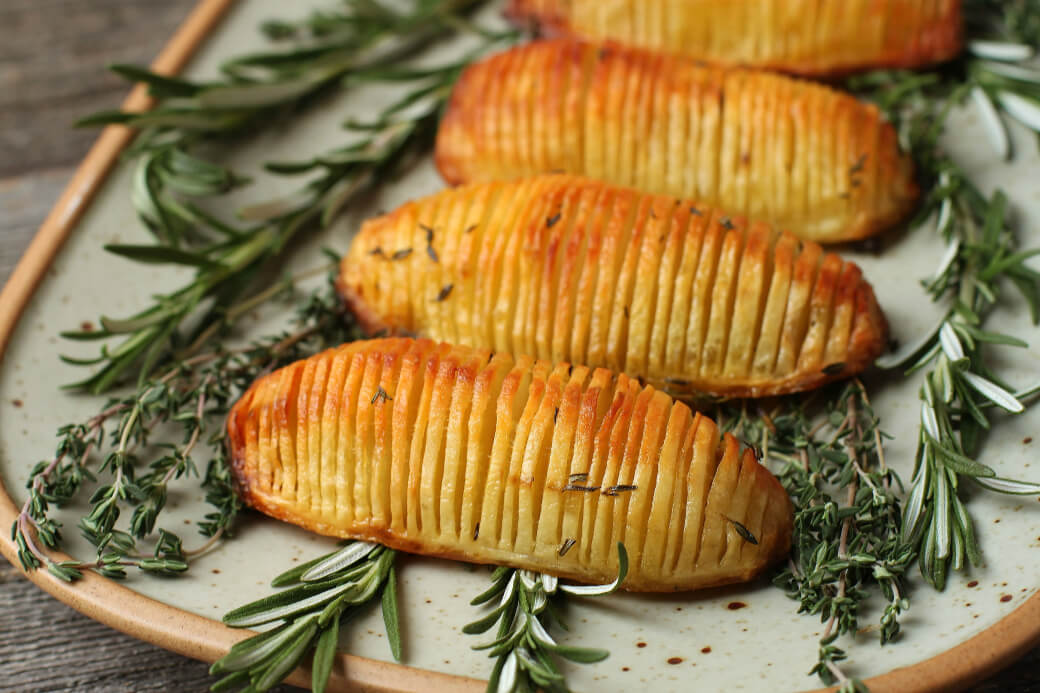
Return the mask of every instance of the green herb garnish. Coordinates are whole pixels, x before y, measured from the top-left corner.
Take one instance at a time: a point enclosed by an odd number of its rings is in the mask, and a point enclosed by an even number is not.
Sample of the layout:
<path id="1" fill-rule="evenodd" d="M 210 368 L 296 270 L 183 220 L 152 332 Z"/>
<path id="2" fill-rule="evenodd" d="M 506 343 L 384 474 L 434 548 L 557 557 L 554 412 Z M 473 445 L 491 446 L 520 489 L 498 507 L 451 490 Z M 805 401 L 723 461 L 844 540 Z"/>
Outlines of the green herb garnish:
<path id="1" fill-rule="evenodd" d="M 487 688 L 488 693 L 543 690 L 549 693 L 562 693 L 568 690 L 563 675 L 553 660 L 553 654 L 577 663 L 595 663 L 607 658 L 610 654 L 605 650 L 569 646 L 558 643 L 548 632 L 554 623 L 566 629 L 561 619 L 559 607 L 564 595 L 595 596 L 609 594 L 621 586 L 627 573 L 628 559 L 624 545 L 618 543 L 619 575 L 611 584 L 594 586 L 560 584 L 556 577 L 499 566 L 491 575 L 491 587 L 471 601 L 474 606 L 498 602 L 488 614 L 463 628 L 463 632 L 469 634 L 483 634 L 498 624 L 495 639 L 473 649 L 488 650 L 488 656 L 496 660 Z M 575 542 L 570 538 L 561 547 L 558 555 L 563 556 Z"/>
<path id="2" fill-rule="evenodd" d="M 333 665 L 341 622 L 348 611 L 361 607 L 380 596 L 392 655 L 400 660 L 401 646 L 396 591 L 395 552 L 378 545 L 365 542 L 352 542 L 344 548 L 286 572 L 271 583 L 286 590 L 235 609 L 224 616 L 224 623 L 237 629 L 279 622 L 277 627 L 237 643 L 225 656 L 212 665 L 210 673 L 224 675 L 210 690 L 220 691 L 241 687 L 257 692 L 269 690 L 291 673 L 305 656 L 313 651 L 312 690 L 319 693 L 324 691 Z"/>

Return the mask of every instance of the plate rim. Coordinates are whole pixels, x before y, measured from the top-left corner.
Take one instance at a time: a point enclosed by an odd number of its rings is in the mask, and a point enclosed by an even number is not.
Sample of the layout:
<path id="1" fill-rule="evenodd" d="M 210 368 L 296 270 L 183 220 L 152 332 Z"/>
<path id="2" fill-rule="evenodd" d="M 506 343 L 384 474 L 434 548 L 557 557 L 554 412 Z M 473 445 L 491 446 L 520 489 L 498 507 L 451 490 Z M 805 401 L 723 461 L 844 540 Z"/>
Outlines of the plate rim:
<path id="1" fill-rule="evenodd" d="M 7 531 L 0 534 L 0 553 L 25 577 L 52 596 L 90 618 L 136 638 L 195 659 L 212 662 L 223 656 L 233 644 L 253 634 L 159 601 L 89 571 L 77 583 L 67 583 L 42 570 L 26 573 L 18 563 L 16 546 Z M 51 264 L 135 134 L 130 129 L 116 125 L 105 127 L 39 228 L 0 293 L 0 363 L 24 311 Z M 1040 642 L 1040 592 L 1035 593 L 1009 614 L 969 639 L 928 659 L 870 678 L 865 683 L 874 691 L 914 691 L 919 693 L 961 689 L 1007 666 Z M 342 653 L 338 654 L 328 690 L 405 691 L 481 691 L 486 683 L 480 680 Z M 177 74 L 216 28 L 236 0 L 200 0 L 153 61 L 151 69 L 164 74 Z M 19 510 L 0 479 L 0 526 L 7 527 L 16 519 Z M 146 110 L 154 104 L 144 85 L 136 85 L 122 105 L 125 110 Z M 293 685 L 309 687 L 311 670 L 303 665 L 286 680 Z"/>

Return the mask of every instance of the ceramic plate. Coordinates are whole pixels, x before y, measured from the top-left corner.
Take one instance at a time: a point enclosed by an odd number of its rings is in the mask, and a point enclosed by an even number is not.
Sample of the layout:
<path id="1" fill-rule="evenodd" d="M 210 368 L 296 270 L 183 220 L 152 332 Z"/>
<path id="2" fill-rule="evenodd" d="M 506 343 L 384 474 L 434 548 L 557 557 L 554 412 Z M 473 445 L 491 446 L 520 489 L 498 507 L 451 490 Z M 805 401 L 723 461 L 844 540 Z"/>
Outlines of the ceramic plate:
<path id="1" fill-rule="evenodd" d="M 102 251 L 103 243 L 144 243 L 150 240 L 129 205 L 129 168 L 118 163 L 104 179 L 104 165 L 126 137 L 110 131 L 44 229 L 3 296 L 0 334 L 12 329 L 0 369 L 0 522 L 8 527 L 16 505 L 21 505 L 30 468 L 53 451 L 57 427 L 95 413 L 98 399 L 64 394 L 57 387 L 84 376 L 82 370 L 59 362 L 59 354 L 82 354 L 89 347 L 60 340 L 56 333 L 95 321 L 100 311 L 117 316 L 136 311 L 152 293 L 179 285 L 189 274 L 127 262 Z M 565 641 L 609 649 L 612 657 L 597 666 L 567 666 L 568 679 L 576 690 L 680 690 L 694 683 L 709 690 L 801 690 L 819 685 L 806 673 L 814 662 L 821 626 L 818 619 L 796 614 L 796 604 L 766 582 L 675 597 L 623 595 L 575 604 L 570 610 L 572 632 Z M 977 677 L 1026 650 L 1040 635 L 1040 499 L 968 491 L 986 559 L 983 567 L 953 576 L 945 592 L 937 593 L 918 584 L 899 644 L 881 648 L 871 627 L 839 644 L 850 648 L 849 673 L 864 678 L 888 674 L 874 683 L 875 690 L 942 688 Z M 335 542 L 259 516 L 247 515 L 235 537 L 198 561 L 182 579 L 161 579 L 135 574 L 122 585 L 94 577 L 69 587 L 41 573 L 32 578 L 60 598 L 100 620 L 164 646 L 201 658 L 215 659 L 240 635 L 216 623 L 229 608 L 268 594 L 270 578 L 294 564 L 330 550 Z M 382 689 L 480 688 L 492 664 L 459 629 L 478 614 L 467 602 L 487 585 L 487 569 L 431 559 L 406 558 L 399 579 L 407 669 L 392 664 L 378 608 L 365 612 L 344 630 L 342 649 L 360 657 L 342 659 L 336 678 Z M 936 314 L 917 281 L 932 271 L 942 248 L 934 234 L 921 230 L 888 239 L 878 254 L 852 253 L 876 288 L 897 338 L 906 343 L 931 325 Z M 235 5 L 218 25 L 215 20 L 226 1 L 205 2 L 165 55 L 167 68 L 200 44 L 185 74 L 193 78 L 213 76 L 221 59 L 259 47 L 258 25 L 264 18 L 303 15 L 307 5 L 323 6 L 327 1 L 294 3 L 260 0 Z M 1033 230 L 1026 246 L 1040 245 L 1040 159 L 1034 138 L 1013 127 L 1017 154 L 1010 164 L 995 161 L 971 112 L 953 118 L 949 147 L 985 189 L 1002 186 L 1014 202 L 1019 228 Z M 252 173 L 263 160 L 301 158 L 347 140 L 339 125 L 348 115 L 363 116 L 387 102 L 393 91 L 375 88 L 324 102 L 283 128 L 274 128 L 229 157 L 238 169 Z M 321 265 L 320 245 L 343 250 L 365 216 L 442 187 L 430 160 L 400 180 L 390 181 L 325 232 L 296 247 L 289 263 L 298 270 Z M 905 479 L 910 476 L 918 416 L 917 381 L 873 374 L 866 378 L 885 429 L 893 436 L 886 459 Z M 1040 407 L 998 424 L 982 456 L 1002 476 L 1040 479 Z M 195 482 L 173 488 L 162 525 L 180 531 L 188 545 L 200 543 L 187 523 L 205 512 Z M 1009 381 L 1024 385 L 1040 378 L 1040 348 L 994 351 L 994 364 Z M 1006 304 L 992 324 L 1040 346 L 1040 330 L 1029 323 L 1025 307 L 1009 293 Z M 265 334 L 286 325 L 289 311 L 276 308 L 253 316 L 241 338 Z M 298 181 L 264 177 L 228 204 L 260 199 L 292 188 Z M 93 552 L 72 528 L 82 507 L 63 512 L 70 554 L 86 556 Z M 47 269 L 50 251 L 83 212 Z M 861 616 L 864 627 L 877 621 L 877 603 Z M 83 211 L 92 186 L 102 180 L 96 195 Z M 5 530 L 3 551 L 13 556 Z M 501 21 L 490 7 L 488 21 Z"/>

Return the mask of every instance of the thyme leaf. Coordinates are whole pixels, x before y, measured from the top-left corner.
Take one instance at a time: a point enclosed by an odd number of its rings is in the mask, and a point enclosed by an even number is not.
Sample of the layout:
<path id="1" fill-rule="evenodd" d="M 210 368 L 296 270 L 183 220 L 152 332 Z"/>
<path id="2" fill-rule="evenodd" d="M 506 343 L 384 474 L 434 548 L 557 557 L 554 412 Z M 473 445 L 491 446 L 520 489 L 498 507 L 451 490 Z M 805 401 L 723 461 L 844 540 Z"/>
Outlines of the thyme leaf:
<path id="1" fill-rule="evenodd" d="M 813 672 L 828 684 L 839 683 L 850 691 L 863 684 L 845 674 L 839 665 L 848 655 L 834 643 L 837 637 L 858 631 L 860 607 L 871 592 L 880 592 L 887 602 L 879 621 L 882 644 L 893 640 L 900 630 L 899 616 L 909 607 L 904 577 L 914 561 L 915 549 L 901 537 L 901 481 L 884 463 L 883 434 L 861 382 L 826 389 L 826 397 L 783 401 L 773 412 L 749 412 L 746 403 L 720 404 L 717 415 L 724 428 L 761 445 L 764 457 L 781 466 L 776 474 L 792 499 L 795 509 L 792 554 L 787 566 L 774 578 L 774 583 L 799 603 L 799 611 L 820 616 L 825 623 Z M 744 539 L 754 544 L 757 540 L 745 527 L 727 518 Z"/>
<path id="2" fill-rule="evenodd" d="M 78 580 L 84 570 L 93 570 L 109 578 L 124 578 L 129 567 L 152 573 L 173 574 L 185 571 L 192 558 L 229 533 L 242 506 L 233 488 L 223 422 L 231 403 L 260 375 L 323 349 L 361 336 L 346 316 L 333 287 L 334 274 L 330 274 L 326 285 L 299 302 L 293 330 L 276 333 L 235 351 L 219 346 L 168 365 L 163 374 L 145 381 L 126 395 L 107 399 L 97 413 L 84 421 L 60 427 L 54 457 L 35 466 L 28 482 L 29 494 L 15 522 L 13 531 L 21 564 L 27 570 L 43 567 L 64 580 Z M 178 535 L 156 527 L 172 485 L 201 477 L 197 457 L 201 448 L 211 457 L 199 482 L 213 511 L 195 522 L 207 542 L 191 552 L 183 549 Z M 77 525 L 98 551 L 94 560 L 57 562 L 49 553 L 62 545 L 61 527 L 51 510 L 69 505 L 95 483 L 89 509 Z M 155 440 L 153 430 L 171 426 L 180 431 L 181 443 L 176 444 Z M 151 555 L 140 555 L 136 542 L 154 538 L 155 548 Z M 129 532 L 115 528 L 122 512 L 131 512 Z M 300 277 L 285 279 L 277 294 L 294 290 Z M 266 290 L 260 297 L 268 301 L 276 294 Z M 260 303 L 255 296 L 243 302 L 249 305 Z M 144 454 L 148 449 L 157 449 L 159 454 Z"/>

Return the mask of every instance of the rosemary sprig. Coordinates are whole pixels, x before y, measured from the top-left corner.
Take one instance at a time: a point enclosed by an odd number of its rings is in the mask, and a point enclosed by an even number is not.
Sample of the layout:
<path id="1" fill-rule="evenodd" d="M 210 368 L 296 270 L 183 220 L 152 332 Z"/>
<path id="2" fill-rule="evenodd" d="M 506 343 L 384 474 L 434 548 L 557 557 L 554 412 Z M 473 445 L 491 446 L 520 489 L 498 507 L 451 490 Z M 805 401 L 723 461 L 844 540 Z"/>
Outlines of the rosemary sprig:
<path id="1" fill-rule="evenodd" d="M 481 4 L 483 0 L 409 0 L 403 4 L 378 0 L 344 1 L 342 9 L 315 12 L 300 22 L 268 21 L 262 28 L 267 38 L 288 47 L 238 56 L 221 64 L 222 79 L 200 82 L 155 74 L 139 66 L 118 64 L 110 69 L 130 81 L 146 83 L 159 104 L 146 112 L 102 111 L 78 121 L 81 126 L 121 124 L 162 135 L 163 141 L 197 140 L 200 135 L 240 134 L 278 119 L 353 74 L 397 64 L 406 56 L 413 55 L 437 37 L 460 29 L 478 31 L 465 20 L 465 13 Z"/>
<path id="2" fill-rule="evenodd" d="M 62 333 L 69 339 L 107 341 L 96 358 L 73 360 L 81 365 L 101 365 L 95 374 L 69 387 L 97 394 L 108 390 L 135 371 L 140 385 L 167 363 L 188 358 L 227 330 L 241 314 L 231 309 L 258 280 L 266 267 L 282 257 L 290 241 L 307 230 L 324 227 L 358 192 L 375 182 L 397 174 L 430 144 L 451 85 L 465 63 L 495 43 L 512 38 L 512 32 L 494 34 L 467 24 L 463 13 L 479 3 L 474 0 L 414 0 L 406 12 L 374 0 L 350 3 L 342 12 L 317 14 L 302 25 L 273 24 L 267 29 L 280 37 L 305 31 L 309 39 L 291 50 L 235 58 L 224 65 L 225 80 L 203 84 L 156 75 L 140 68 L 117 66 L 116 71 L 129 79 L 148 83 L 160 106 L 145 113 L 103 113 L 82 121 L 90 125 L 121 123 L 142 130 L 132 154 L 138 156 L 132 197 L 140 218 L 156 233 L 155 245 L 109 245 L 107 250 L 139 262 L 186 265 L 197 269 L 194 278 L 177 290 L 156 296 L 150 306 L 124 319 L 101 318 L 101 331 Z M 243 209 L 244 223 L 229 223 L 204 210 L 198 199 L 221 193 L 246 182 L 243 176 L 202 159 L 192 150 L 212 139 L 272 121 L 276 111 L 298 106 L 323 89 L 375 80 L 405 83 L 410 91 L 370 123 L 348 123 L 356 142 L 303 162 L 269 164 L 268 169 L 278 174 L 317 174 L 289 198 Z M 429 69 L 412 69 L 409 58 L 434 36 L 461 29 L 477 33 L 481 44 L 465 60 Z"/>
<path id="3" fill-rule="evenodd" d="M 464 627 L 463 632 L 469 634 L 482 634 L 498 624 L 495 640 L 473 649 L 486 650 L 496 661 L 487 688 L 488 693 L 534 692 L 541 689 L 550 693 L 561 693 L 568 690 L 564 676 L 553 659 L 553 654 L 576 663 L 595 663 L 607 658 L 609 654 L 606 650 L 560 645 L 548 632 L 554 623 L 567 630 L 560 612 L 563 595 L 594 596 L 608 594 L 618 589 L 627 575 L 628 557 L 623 545 L 618 543 L 619 573 L 615 581 L 607 585 L 589 586 L 561 584 L 554 576 L 504 567 L 496 568 L 491 577 L 492 586 L 472 600 L 471 605 L 489 604 L 497 601 L 497 605 L 482 618 Z"/>
<path id="4" fill-rule="evenodd" d="M 69 581 L 79 578 L 83 569 L 93 569 L 108 577 L 125 578 L 125 567 L 166 574 L 184 571 L 191 556 L 201 552 L 229 529 L 241 505 L 232 487 L 222 424 L 229 406 L 254 379 L 273 368 L 358 336 L 335 293 L 331 273 L 325 286 L 302 301 L 296 315 L 297 329 L 259 340 L 244 348 L 231 350 L 220 347 L 171 364 L 164 374 L 146 381 L 127 395 L 107 400 L 99 412 L 82 423 L 61 427 L 55 457 L 35 465 L 27 485 L 30 492 L 12 528 L 22 566 L 27 570 L 45 567 L 56 576 Z M 195 551 L 183 551 L 178 535 L 160 528 L 152 555 L 138 554 L 137 541 L 153 535 L 171 483 L 184 478 L 198 477 L 197 451 L 202 446 L 211 457 L 201 484 L 214 511 L 197 523 L 202 534 L 211 540 Z M 51 507 L 63 507 L 76 499 L 84 487 L 105 478 L 93 491 L 89 510 L 79 523 L 79 528 L 99 551 L 94 561 L 56 561 L 48 551 L 61 548 L 61 525 L 50 513 Z M 300 278 L 289 278 L 234 307 L 251 306 L 290 293 Z M 115 526 L 123 511 L 132 509 L 127 532 Z M 179 428 L 181 443 L 167 443 Z M 152 440 L 155 430 L 163 431 L 162 440 Z"/>
<path id="5" fill-rule="evenodd" d="M 913 479 L 902 530 L 904 536 L 919 548 L 921 573 L 939 590 L 944 586 L 949 569 L 960 570 L 967 560 L 977 565 L 982 557 L 968 509 L 957 490 L 966 478 L 987 489 L 1005 493 L 1040 493 L 1040 484 L 999 477 L 994 469 L 978 460 L 983 435 L 990 429 L 990 409 L 994 404 L 1012 415 L 1022 412 L 1031 390 L 1016 392 L 986 366 L 987 345 L 1026 347 L 1026 343 L 1010 335 L 983 330 L 983 321 L 999 300 L 1000 280 L 1009 279 L 1026 297 L 1036 314 L 1040 293 L 1040 275 L 1023 262 L 1038 251 L 1016 252 L 1015 238 L 1008 226 L 1005 195 L 999 191 L 988 201 L 975 191 L 949 163 L 939 175 L 944 190 L 940 209 L 948 209 L 945 230 L 952 260 L 925 283 L 934 299 L 951 303 L 937 330 L 892 359 L 897 364 L 905 354 L 910 371 L 925 371 L 921 390 L 921 423 Z"/>
<path id="6" fill-rule="evenodd" d="M 848 654 L 834 643 L 840 636 L 858 631 L 860 607 L 872 592 L 879 591 L 887 601 L 879 623 L 881 645 L 893 640 L 900 631 L 899 616 L 909 607 L 903 578 L 915 555 L 913 548 L 901 538 L 900 479 L 885 463 L 881 428 L 861 382 L 855 381 L 836 389 L 831 387 L 822 397 L 781 402 L 774 412 L 748 412 L 746 403 L 723 405 L 718 411 L 723 427 L 760 446 L 761 455 L 781 465 L 777 475 L 791 496 L 795 509 L 792 556 L 773 582 L 799 603 L 799 612 L 818 614 L 826 624 L 819 643 L 817 664 L 810 670 L 829 685 L 838 683 L 843 691 L 863 691 L 862 683 L 845 675 L 839 664 Z"/>
<path id="7" fill-rule="evenodd" d="M 333 665 L 341 624 L 350 612 L 380 597 L 392 655 L 399 660 L 401 649 L 396 592 L 395 551 L 367 542 L 350 542 L 342 549 L 299 566 L 275 578 L 271 586 L 289 588 L 226 613 L 222 621 L 231 627 L 243 628 L 279 622 L 277 627 L 237 643 L 225 656 L 212 665 L 209 673 L 225 675 L 210 688 L 214 692 L 239 688 L 259 692 L 268 690 L 282 681 L 308 653 L 313 652 L 312 690 L 318 693 L 324 692 Z"/>
<path id="8" fill-rule="evenodd" d="M 969 175 L 941 148 L 940 139 L 950 110 L 970 97 L 985 125 L 996 154 L 1005 159 L 1011 152 L 1003 117 L 1008 116 L 1040 132 L 1040 70 L 1024 62 L 1034 51 L 1024 40 L 1036 43 L 1040 21 L 1040 4 L 1033 2 L 994 3 L 981 1 L 968 4 L 973 32 L 967 53 L 955 62 L 928 72 L 878 71 L 851 80 L 850 86 L 882 107 L 897 126 L 904 144 L 915 158 L 928 193 L 917 220 L 924 225 L 930 217 L 948 245 L 936 271 L 922 282 L 932 299 L 947 307 L 941 320 L 921 337 L 878 362 L 883 367 L 909 366 L 908 372 L 922 371 L 920 432 L 911 487 L 900 533 L 918 552 L 921 572 L 931 585 L 942 590 L 950 569 L 960 570 L 967 560 L 976 565 L 982 558 L 969 510 L 957 490 L 967 480 L 999 493 L 1040 493 L 1040 484 L 999 477 L 994 469 L 978 460 L 981 439 L 990 426 L 990 410 L 994 405 L 1011 414 L 1019 413 L 1039 388 L 1030 386 L 1017 391 L 988 368 L 986 357 L 990 345 L 1028 346 L 1012 335 L 984 330 L 985 320 L 999 302 L 1003 284 L 1013 285 L 1028 302 L 1035 323 L 1040 317 L 1040 273 L 1026 264 L 1040 249 L 1022 250 L 1010 220 L 1006 196 L 1001 190 L 986 198 L 972 183 Z"/>

